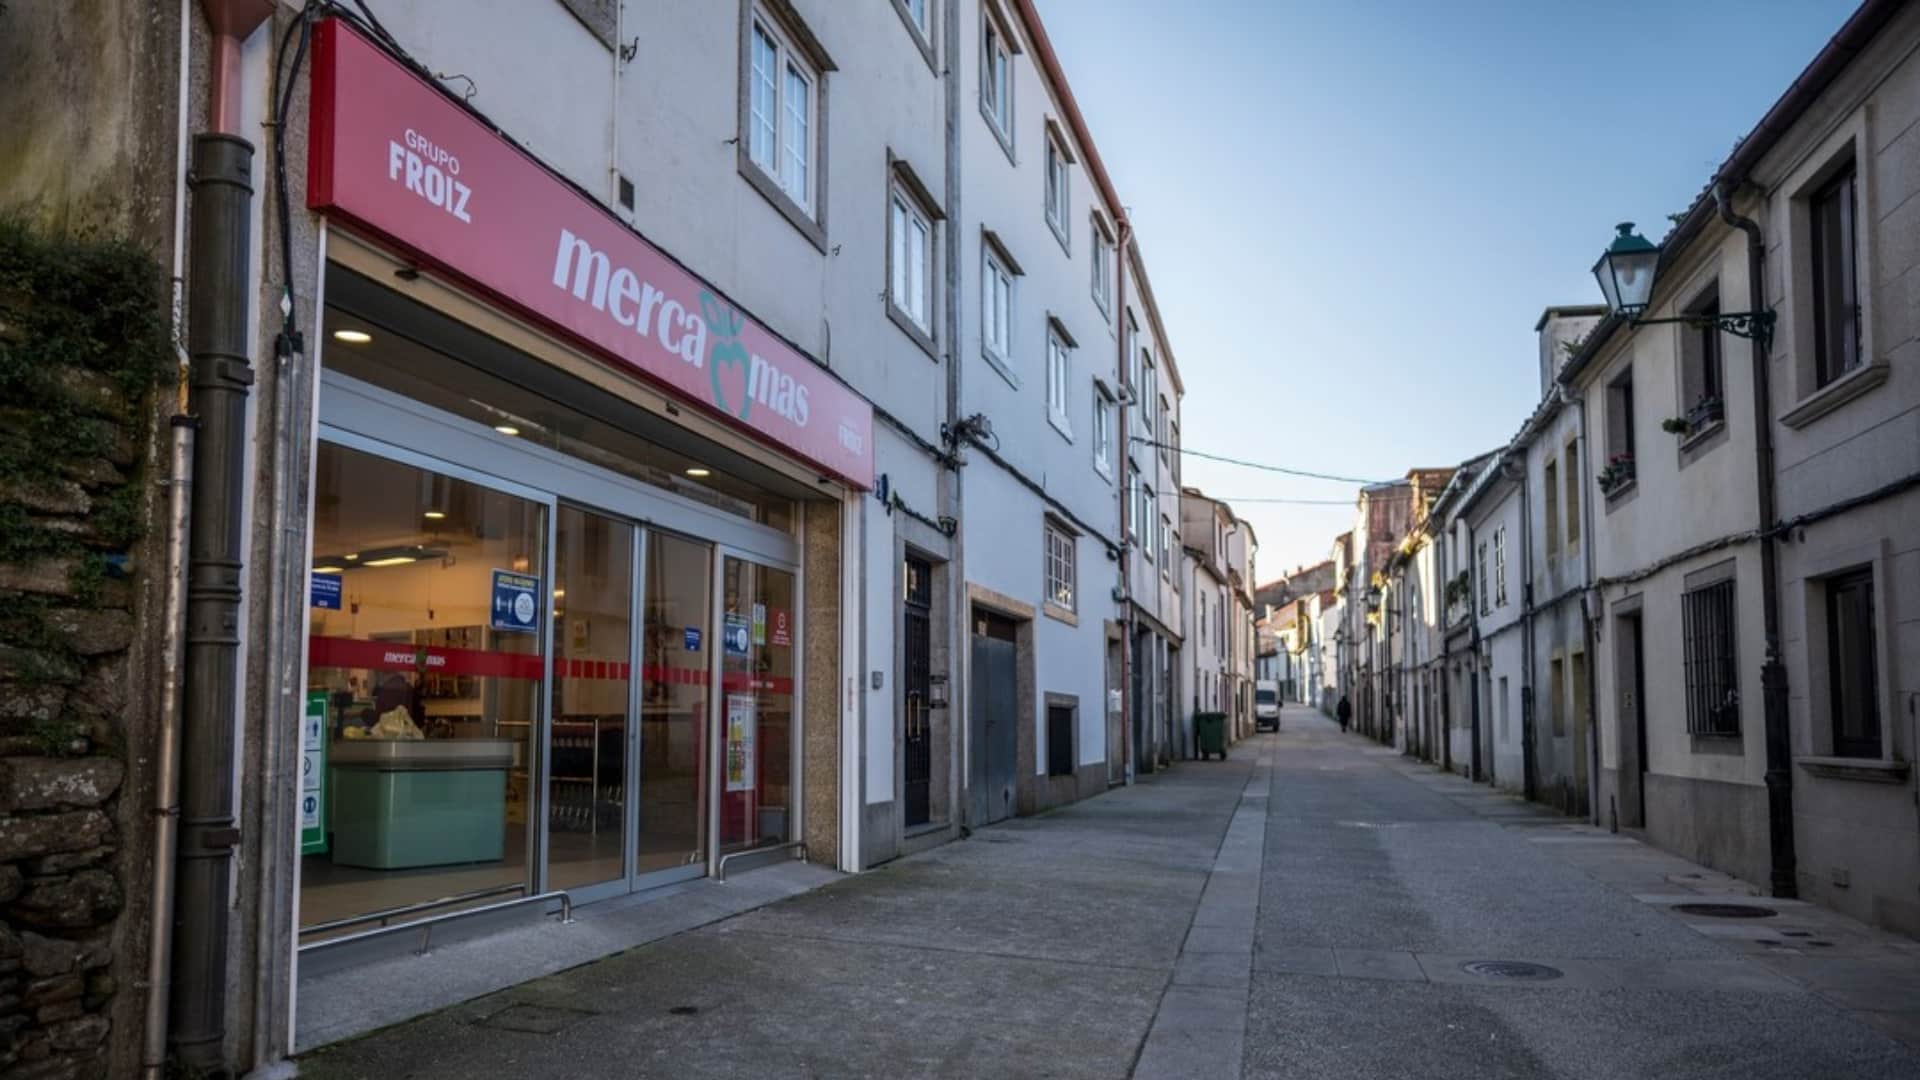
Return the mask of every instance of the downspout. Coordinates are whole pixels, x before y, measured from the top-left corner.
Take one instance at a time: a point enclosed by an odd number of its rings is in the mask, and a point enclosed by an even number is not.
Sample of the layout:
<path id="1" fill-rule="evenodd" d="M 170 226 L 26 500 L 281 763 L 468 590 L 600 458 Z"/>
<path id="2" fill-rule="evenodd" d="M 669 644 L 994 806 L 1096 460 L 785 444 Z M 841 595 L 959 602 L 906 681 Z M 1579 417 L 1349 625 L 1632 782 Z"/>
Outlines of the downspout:
<path id="1" fill-rule="evenodd" d="M 1120 459 L 1116 464 L 1120 482 L 1117 486 L 1120 505 L 1120 589 L 1123 608 L 1123 634 L 1120 675 L 1123 778 L 1130 785 L 1135 777 L 1134 750 L 1131 737 L 1134 702 L 1131 688 L 1133 657 L 1136 628 L 1131 592 L 1131 573 L 1133 561 L 1130 514 L 1131 506 L 1130 404 L 1117 404 L 1117 436 L 1114 448 Z M 1137 393 L 1128 376 L 1129 364 L 1125 283 L 1128 245 L 1131 237 L 1130 221 L 1115 206 L 1116 242 L 1115 248 L 1116 286 L 1114 302 L 1118 333 L 1118 364 L 1115 375 L 1131 402 Z"/>
<path id="2" fill-rule="evenodd" d="M 183 344 L 184 284 L 191 64 L 192 0 L 180 0 L 179 11 L 175 208 L 172 241 L 171 281 L 172 287 L 171 321 L 178 365 L 177 398 L 170 423 L 171 449 L 169 470 L 161 677 L 151 829 L 153 860 L 141 1061 L 142 1077 L 155 1080 L 163 1075 L 166 1062 L 178 806 L 179 729 L 187 581 L 186 568 L 194 445 L 194 421 L 186 412 L 191 363 Z"/>
<path id="3" fill-rule="evenodd" d="M 1534 687 L 1533 579 L 1532 566 L 1530 477 L 1523 457 L 1515 471 L 1511 459 L 1502 463 L 1502 474 L 1519 480 L 1521 495 L 1521 537 L 1520 544 L 1522 577 L 1521 586 L 1523 643 L 1522 697 L 1523 794 L 1528 801 L 1537 799 L 1537 765 L 1534 757 L 1536 714 Z"/>
<path id="4" fill-rule="evenodd" d="M 1599 712 L 1597 686 L 1599 623 L 1602 612 L 1596 608 L 1594 588 L 1595 576 L 1592 525 L 1592 500 L 1582 479 L 1575 477 L 1579 483 L 1582 527 L 1583 587 L 1581 605 L 1586 666 L 1586 718 L 1589 763 L 1588 778 L 1589 820 L 1596 825 L 1600 824 L 1599 798 L 1600 763 Z M 1588 432 L 1588 416 L 1584 396 L 1570 393 L 1565 384 L 1557 384 L 1558 395 L 1562 403 L 1577 409 L 1579 463 L 1590 463 L 1593 459 Z"/>
<path id="5" fill-rule="evenodd" d="M 273 0 L 202 0 L 213 37 L 210 79 L 211 129 L 194 138 L 188 306 L 191 403 L 203 429 L 194 448 L 186 603 L 185 679 L 183 695 L 179 863 L 175 895 L 172 1027 L 181 1067 L 216 1075 L 225 1070 L 229 900 L 233 850 L 238 843 L 232 779 L 236 740 L 239 616 L 242 587 L 242 493 L 246 469 L 246 407 L 253 378 L 248 333 L 253 145 L 232 132 L 241 113 L 240 45 L 273 11 Z"/>
<path id="6" fill-rule="evenodd" d="M 1780 655 L 1780 605 L 1778 585 L 1776 541 L 1772 528 L 1777 519 L 1774 472 L 1768 344 L 1759 337 L 1750 338 L 1754 385 L 1754 419 L 1765 651 L 1761 673 L 1765 732 L 1765 783 L 1767 787 L 1772 891 L 1777 898 L 1797 897 L 1797 880 L 1792 791 L 1790 725 L 1786 673 Z M 1746 234 L 1748 263 L 1749 311 L 1766 312 L 1764 272 L 1764 240 L 1759 224 L 1733 211 L 1727 179 L 1718 177 L 1713 186 L 1714 199 L 1722 221 Z"/>
<path id="7" fill-rule="evenodd" d="M 1470 750 L 1470 779 L 1477 782 L 1492 779 L 1483 760 L 1481 745 L 1482 731 L 1481 703 L 1482 695 L 1480 691 L 1483 675 L 1480 669 L 1481 626 L 1479 609 L 1475 599 L 1479 583 L 1475 553 L 1477 549 L 1475 529 L 1469 520 L 1467 524 L 1467 546 L 1463 554 L 1471 571 L 1467 601 L 1471 622 L 1469 675 L 1472 685 L 1469 692 L 1471 745 Z"/>
<path id="8" fill-rule="evenodd" d="M 947 708 L 950 822 L 960 823 L 972 801 L 965 785 L 971 773 L 963 766 L 967 745 L 964 735 L 968 715 L 970 615 L 966 604 L 964 546 L 964 530 L 960 528 L 964 488 L 957 464 L 957 444 L 949 444 L 939 475 L 940 514 L 954 523 L 950 539 L 950 561 L 947 570 L 948 679 Z M 940 54 L 944 67 L 940 74 L 944 84 L 946 237 L 945 261 L 946 396 L 943 431 L 957 430 L 961 398 L 960 297 L 961 265 L 958 238 L 961 216 L 960 151 L 961 87 L 951 45 L 959 40 L 958 4 L 946 4 L 942 40 L 950 46 Z"/>

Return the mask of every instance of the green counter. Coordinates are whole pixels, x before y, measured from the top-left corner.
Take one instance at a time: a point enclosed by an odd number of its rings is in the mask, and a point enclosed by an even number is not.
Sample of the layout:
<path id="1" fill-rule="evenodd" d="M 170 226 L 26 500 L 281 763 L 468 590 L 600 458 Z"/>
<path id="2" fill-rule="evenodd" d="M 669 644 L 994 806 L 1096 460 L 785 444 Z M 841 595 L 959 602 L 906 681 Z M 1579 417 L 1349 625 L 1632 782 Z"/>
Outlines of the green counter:
<path id="1" fill-rule="evenodd" d="M 500 861 L 505 853 L 507 774 L 512 761 L 514 741 L 502 739 L 441 740 L 340 740 L 331 747 L 332 861 L 337 865 L 386 870 Z"/>

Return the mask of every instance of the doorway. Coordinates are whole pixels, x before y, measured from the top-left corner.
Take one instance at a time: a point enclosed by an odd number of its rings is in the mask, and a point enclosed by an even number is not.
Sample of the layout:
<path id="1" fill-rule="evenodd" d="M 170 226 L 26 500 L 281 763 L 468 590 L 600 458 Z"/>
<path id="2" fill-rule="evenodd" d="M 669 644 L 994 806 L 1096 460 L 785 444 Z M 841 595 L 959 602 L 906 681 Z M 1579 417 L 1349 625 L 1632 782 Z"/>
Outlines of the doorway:
<path id="1" fill-rule="evenodd" d="M 1017 628 L 1013 620 L 989 612 L 975 611 L 972 627 L 969 708 L 971 746 L 970 767 L 972 818 L 975 825 L 991 824 L 1011 816 L 1015 805 L 1018 745 Z"/>
<path id="2" fill-rule="evenodd" d="M 1621 743 L 1618 775 L 1620 824 L 1632 828 L 1646 828 L 1647 733 L 1645 712 L 1642 620 L 1639 611 L 1620 616 L 1617 621 L 1616 653 L 1619 693 L 1617 717 Z"/>
<path id="3" fill-rule="evenodd" d="M 718 733 L 716 800 L 718 847 L 722 853 L 785 845 L 796 837 L 795 662 L 797 638 L 795 575 L 790 571 L 730 553 L 722 555 L 717 621 L 720 631 L 720 698 L 715 702 Z"/>
<path id="4" fill-rule="evenodd" d="M 903 798 L 904 826 L 909 829 L 929 823 L 931 816 L 932 744 L 930 709 L 932 654 L 932 568 L 929 562 L 908 554 L 903 563 L 903 636 L 904 670 L 902 683 L 903 767 Z"/>

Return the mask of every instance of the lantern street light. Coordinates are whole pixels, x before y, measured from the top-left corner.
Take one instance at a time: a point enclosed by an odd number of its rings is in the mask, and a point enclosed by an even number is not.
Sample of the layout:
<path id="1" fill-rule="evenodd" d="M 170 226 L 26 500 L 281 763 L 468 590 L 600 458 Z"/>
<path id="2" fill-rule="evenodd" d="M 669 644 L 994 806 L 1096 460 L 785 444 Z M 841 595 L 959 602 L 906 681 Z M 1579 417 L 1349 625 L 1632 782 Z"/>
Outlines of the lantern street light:
<path id="1" fill-rule="evenodd" d="M 1700 329 L 1710 328 L 1760 342 L 1763 350 L 1769 345 L 1776 316 L 1771 310 L 1725 313 L 1690 313 L 1674 317 L 1649 319 L 1640 317 L 1649 306 L 1662 250 L 1634 231 L 1634 223 L 1624 222 L 1617 226 L 1617 234 L 1595 264 L 1593 272 L 1611 312 L 1636 326 L 1681 323 Z"/>

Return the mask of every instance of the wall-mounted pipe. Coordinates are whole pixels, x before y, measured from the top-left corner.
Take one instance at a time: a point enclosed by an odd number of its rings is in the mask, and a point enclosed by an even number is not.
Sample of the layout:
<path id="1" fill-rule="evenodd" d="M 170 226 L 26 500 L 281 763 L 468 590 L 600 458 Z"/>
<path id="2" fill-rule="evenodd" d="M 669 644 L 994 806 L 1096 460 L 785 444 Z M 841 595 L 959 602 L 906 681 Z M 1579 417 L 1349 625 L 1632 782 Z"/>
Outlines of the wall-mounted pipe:
<path id="1" fill-rule="evenodd" d="M 1765 644 L 1762 679 L 1765 744 L 1765 782 L 1768 793 L 1771 886 L 1774 897 L 1797 897 L 1797 865 L 1794 834 L 1790 723 L 1786 674 L 1780 651 L 1781 634 L 1776 542 L 1772 528 L 1777 519 L 1768 345 L 1763 334 L 1750 338 L 1753 379 L 1756 484 L 1760 538 L 1762 604 Z M 1767 311 L 1764 277 L 1764 239 L 1758 223 L 1735 212 L 1731 204 L 1730 182 L 1724 177 L 1716 177 L 1712 194 L 1722 221 L 1746 234 L 1749 312 Z"/>

